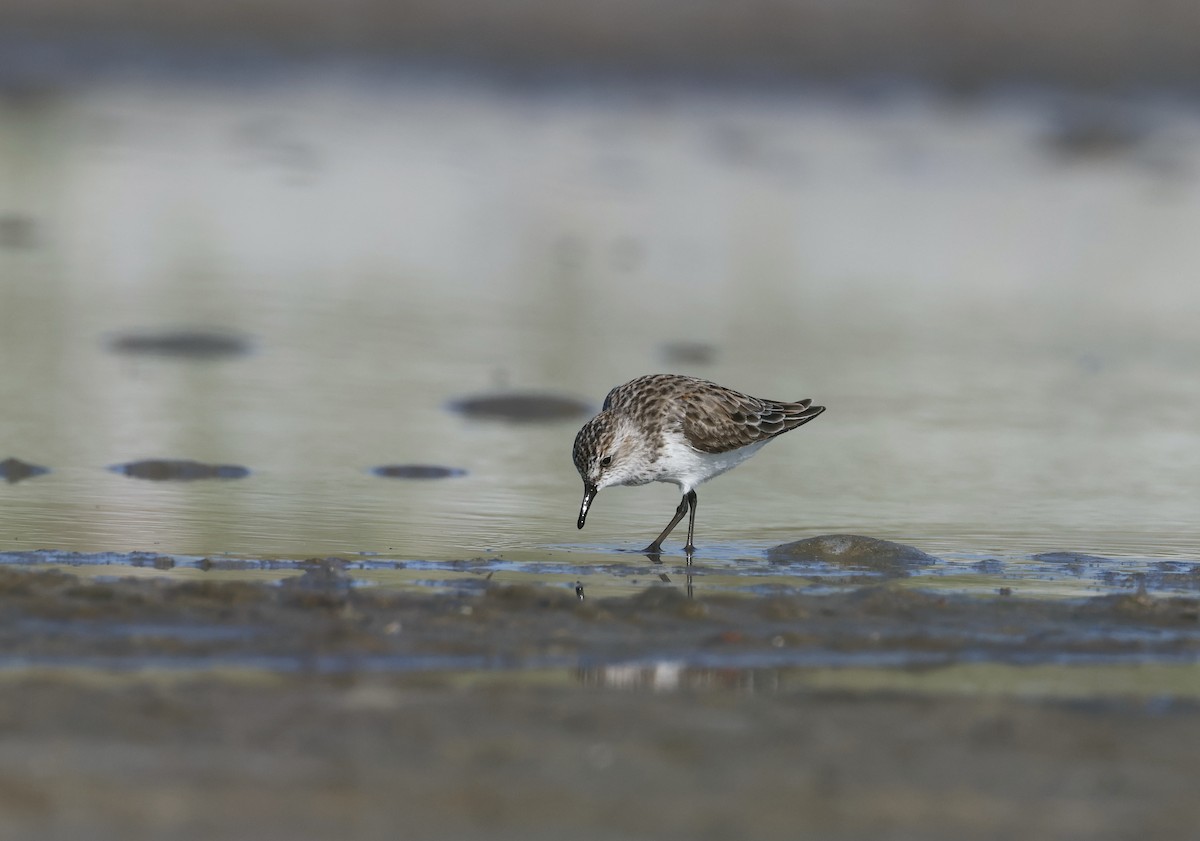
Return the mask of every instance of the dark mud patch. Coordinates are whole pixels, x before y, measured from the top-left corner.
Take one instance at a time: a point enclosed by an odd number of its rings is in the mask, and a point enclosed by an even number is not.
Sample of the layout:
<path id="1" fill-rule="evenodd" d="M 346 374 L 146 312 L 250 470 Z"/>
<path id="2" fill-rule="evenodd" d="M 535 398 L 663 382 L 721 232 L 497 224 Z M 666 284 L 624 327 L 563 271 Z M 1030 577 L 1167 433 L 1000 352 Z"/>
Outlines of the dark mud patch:
<path id="1" fill-rule="evenodd" d="M 764 598 L 721 596 L 690 598 L 677 587 L 654 585 L 631 597 L 579 599 L 572 588 L 498 584 L 481 577 L 478 587 L 435 595 L 357 586 L 342 559 L 316 559 L 302 563 L 303 574 L 276 585 L 233 580 L 85 579 L 68 573 L 0 567 L 0 651 L 19 652 L 22 665 L 68 656 L 83 662 L 131 667 L 186 651 L 189 668 L 202 661 L 212 667 L 268 663 L 283 673 L 302 668 L 324 672 L 571 668 L 640 660 L 669 661 L 683 666 L 727 669 L 866 666 L 925 667 L 956 664 L 1190 663 L 1200 656 L 1200 601 L 1194 598 L 1100 597 L 1076 603 L 998 597 L 954 597 L 884 586 L 826 595 L 782 594 Z M 84 633 L 78 620 L 121 627 L 179 628 L 179 633 L 152 636 Z M 206 628 L 237 628 L 244 641 L 219 640 L 199 632 Z M 59 623 L 53 633 L 28 634 L 29 623 Z"/>
<path id="2" fill-rule="evenodd" d="M 1185 627 L 1192 623 L 1200 624 L 1200 600 L 1182 597 L 1154 598 L 1142 593 L 1096 597 L 1080 605 L 1077 610 L 1079 616 L 1104 621 L 1117 617 L 1149 625 L 1181 626 Z"/>
<path id="3" fill-rule="evenodd" d="M 342 559 L 333 558 L 329 559 L 312 559 L 304 564 L 302 573 L 298 576 L 286 578 L 278 585 L 283 589 L 295 592 L 324 593 L 343 593 L 355 586 L 355 581 L 347 571 L 347 565 Z"/>
<path id="4" fill-rule="evenodd" d="M 0 704 L 9 746 L 0 756 L 0 830 L 8 838 L 147 838 L 391 839 L 399 827 L 431 839 L 696 838 L 966 839 L 993 838 L 1177 841 L 1195 834 L 1194 749 L 1200 738 L 1200 715 L 1192 708 L 1051 703 L 956 697 L 866 696 L 777 686 L 767 673 L 740 677 L 713 672 L 686 693 L 623 690 L 618 684 L 563 680 L 477 684 L 457 679 L 363 674 L 352 677 L 303 674 L 266 679 L 247 674 L 205 675 L 173 682 L 154 675 L 34 674 L 5 682 Z M 676 686 L 671 669 L 658 669 L 661 687 Z"/>
<path id="5" fill-rule="evenodd" d="M 423 480 L 454 478 L 468 475 L 465 469 L 437 465 L 419 464 L 393 464 L 391 465 L 383 465 L 371 468 L 370 472 L 374 475 L 386 478 L 410 479 Z"/>
<path id="6" fill-rule="evenodd" d="M 797 810 L 812 837 L 953 839 L 989 837 L 1169 840 L 1191 836 L 1195 826 L 1195 745 L 1200 738 L 1199 599 L 1119 596 L 1077 602 L 940 596 L 888 585 L 848 593 L 688 598 L 676 587 L 653 586 L 632 597 L 579 600 L 568 587 L 490 585 L 477 595 L 416 593 L 350 586 L 344 558 L 313 558 L 286 586 L 247 581 L 85 578 L 63 572 L 0 567 L 0 711 L 10 750 L 0 752 L 0 833 L 6 837 L 152 838 L 237 837 L 331 838 L 393 838 L 396 826 L 421 828 L 422 837 L 491 838 L 610 837 L 699 838 L 722 826 L 740 837 L 793 838 Z M 63 833 L 64 813 L 87 830 Z"/>
<path id="7" fill-rule="evenodd" d="M 38 549 L 19 551 L 0 551 L 0 566 L 35 569 L 53 566 L 91 568 L 112 567 L 114 575 L 120 575 L 120 568 L 126 566 L 139 569 L 178 570 L 198 570 L 223 575 L 248 571 L 272 571 L 280 573 L 277 582 L 286 578 L 288 573 L 307 571 L 315 565 L 329 565 L 348 575 L 376 571 L 410 570 L 485 575 L 504 562 L 494 558 L 480 558 L 443 562 L 382 560 L 359 556 L 352 560 L 337 558 L 306 559 L 302 560 L 281 558 L 275 559 L 208 556 L 168 555 L 146 551 L 84 553 L 71 551 Z"/>
<path id="8" fill-rule="evenodd" d="M 20 481 L 49 473 L 49 468 L 25 462 L 16 458 L 10 457 L 0 461 L 0 478 L 9 483 L 15 483 Z"/>
<path id="9" fill-rule="evenodd" d="M 1200 563 L 1163 562 L 1154 564 L 1144 571 L 1132 572 L 1123 572 L 1112 570 L 1106 570 L 1100 573 L 1099 579 L 1108 586 L 1144 592 L 1148 590 L 1189 592 L 1200 590 Z"/>
<path id="10" fill-rule="evenodd" d="M 1046 566 L 1050 577 L 1061 577 L 1068 575 L 1083 579 L 1092 580 L 1105 587 L 1143 592 L 1148 591 L 1189 593 L 1200 590 L 1200 562 L 1190 561 L 1138 559 L 1133 563 L 1126 559 L 1069 551 L 1034 554 L 1030 560 Z"/>
<path id="11" fill-rule="evenodd" d="M 1142 589 L 1192 591 L 1200 591 L 1200 563 L 1162 562 L 1153 565 L 1150 570 L 1143 574 L 1141 579 L 1120 578 L 1116 583 L 1120 586 L 1136 586 Z"/>
<path id="12" fill-rule="evenodd" d="M 973 563 L 971 568 L 979 574 L 992 576 L 1001 575 L 1005 570 L 1005 564 L 997 558 L 987 558 Z"/>
<path id="13" fill-rule="evenodd" d="M 155 569 L 166 571 L 176 568 L 177 560 L 171 556 L 148 553 L 134 553 L 128 557 L 128 563 L 134 567 L 151 567 Z"/>
<path id="14" fill-rule="evenodd" d="M 856 535 L 837 534 L 814 537 L 772 547 L 767 551 L 767 558 L 772 563 L 832 566 L 869 571 L 891 577 L 902 577 L 910 574 L 913 569 L 938 564 L 938 559 L 912 546 Z"/>
<path id="15" fill-rule="evenodd" d="M 0 565 L 34 567 L 49 565 L 84 566 L 122 566 L 126 565 L 139 568 L 152 567 L 160 569 L 171 569 L 178 565 L 188 565 L 197 561 L 183 556 L 171 556 L 148 552 L 114 552 L 82 553 L 67 551 L 35 550 L 0 552 Z"/>
<path id="16" fill-rule="evenodd" d="M 1071 565 L 1082 565 L 1111 562 L 1111 558 L 1070 551 L 1055 551 L 1036 554 L 1031 556 L 1033 560 L 1044 563 Z"/>
<path id="17" fill-rule="evenodd" d="M 1114 563 L 1113 559 L 1072 551 L 1055 551 L 1036 554 L 1030 557 L 1033 561 L 1052 566 L 1060 572 L 1076 576 L 1086 575 L 1090 569 L 1101 568 L 1105 565 Z"/>
<path id="18" fill-rule="evenodd" d="M 215 359 L 244 355 L 251 350 L 251 343 L 246 337 L 223 331 L 197 330 L 180 330 L 156 332 L 130 332 L 112 338 L 107 344 L 113 352 L 132 355 L 204 360 Z"/>
<path id="19" fill-rule="evenodd" d="M 187 460 L 151 459 L 110 466 L 109 470 L 135 478 L 153 481 L 192 481 L 214 479 L 228 480 L 244 478 L 251 474 L 248 468 L 238 465 L 216 465 Z"/>
<path id="20" fill-rule="evenodd" d="M 472 419 L 516 423 L 529 423 L 563 421 L 583 417 L 591 411 L 589 404 L 573 398 L 550 394 L 530 393 L 505 393 L 467 397 L 448 403 L 450 410 Z"/>

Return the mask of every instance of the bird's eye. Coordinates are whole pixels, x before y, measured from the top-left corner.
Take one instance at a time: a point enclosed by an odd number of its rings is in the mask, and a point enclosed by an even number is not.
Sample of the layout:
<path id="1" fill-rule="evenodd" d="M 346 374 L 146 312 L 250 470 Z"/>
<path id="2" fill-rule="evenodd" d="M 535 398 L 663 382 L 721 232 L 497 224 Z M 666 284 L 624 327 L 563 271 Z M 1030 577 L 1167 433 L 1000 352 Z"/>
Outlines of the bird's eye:
<path id="1" fill-rule="evenodd" d="M 612 456 L 606 456 L 601 459 L 600 464 L 603 468 L 611 465 L 612 461 Z"/>

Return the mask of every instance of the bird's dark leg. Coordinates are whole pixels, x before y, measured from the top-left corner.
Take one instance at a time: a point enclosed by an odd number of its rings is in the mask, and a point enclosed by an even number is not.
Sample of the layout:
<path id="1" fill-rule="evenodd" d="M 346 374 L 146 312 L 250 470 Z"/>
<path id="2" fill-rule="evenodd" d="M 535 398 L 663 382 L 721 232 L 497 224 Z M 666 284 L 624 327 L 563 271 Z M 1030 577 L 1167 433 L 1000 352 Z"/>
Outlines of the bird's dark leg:
<path id="1" fill-rule="evenodd" d="M 689 494 L 684 496 L 676 510 L 674 517 L 663 531 L 643 552 L 657 554 L 662 552 L 662 542 L 673 530 L 687 513 L 689 509 L 689 495 L 692 497 L 692 509 L 694 513 L 694 501 L 695 495 L 693 491 Z M 689 532 L 689 547 L 691 540 L 691 536 Z"/>
<path id="2" fill-rule="evenodd" d="M 688 505 L 690 510 L 687 541 L 685 545 L 684 550 L 688 557 L 689 563 L 695 548 L 693 542 L 695 516 L 697 505 L 697 493 L 693 490 L 684 496 L 684 500 Z"/>

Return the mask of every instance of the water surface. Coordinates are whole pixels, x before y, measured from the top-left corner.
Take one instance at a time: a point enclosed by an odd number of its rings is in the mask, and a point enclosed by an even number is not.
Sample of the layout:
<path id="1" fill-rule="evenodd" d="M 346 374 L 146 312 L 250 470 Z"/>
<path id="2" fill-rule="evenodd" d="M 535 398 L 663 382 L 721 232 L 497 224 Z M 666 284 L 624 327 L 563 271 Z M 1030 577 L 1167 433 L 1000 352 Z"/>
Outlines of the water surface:
<path id="1" fill-rule="evenodd" d="M 1139 126 L 1127 143 L 1096 148 L 1071 144 L 1060 96 L 1036 92 L 951 101 L 910 89 L 868 99 L 836 91 L 710 93 L 685 86 L 496 86 L 480 80 L 323 71 L 238 87 L 200 80 L 112 78 L 0 101 L 3 239 L 0 243 L 0 453 L 52 471 L 0 486 L 0 552 L 152 552 L 174 557 L 296 561 L 332 555 L 361 560 L 364 578 L 421 571 L 432 581 L 489 573 L 571 584 L 590 573 L 603 588 L 685 574 L 677 553 L 659 570 L 635 552 L 667 522 L 678 500 L 671 485 L 604 491 L 582 533 L 574 528 L 581 488 L 568 453 L 583 414 L 522 423 L 455 412 L 457 401 L 488 394 L 543 394 L 595 408 L 609 387 L 648 371 L 681 370 L 769 398 L 811 397 L 829 412 L 700 492 L 695 580 L 737 588 L 811 586 L 813 571 L 771 568 L 767 546 L 824 533 L 858 533 L 910 543 L 943 559 L 945 585 L 987 591 L 1014 585 L 1047 594 L 1138 588 L 1153 571 L 1189 571 L 1200 557 L 1195 513 L 1200 494 L 1199 272 L 1200 126 L 1193 103 L 1151 98 L 1112 104 L 1114 119 Z M 237 480 L 145 481 L 106 469 L 153 458 L 245 467 Z M 146 351 L 145 337 L 216 335 L 207 352 Z M 453 471 L 443 479 L 383 478 L 372 471 L 388 464 L 434 465 Z M 1032 560 L 1053 550 L 1087 553 L 1110 561 L 1074 568 Z M 445 565 L 479 559 L 467 574 Z"/>

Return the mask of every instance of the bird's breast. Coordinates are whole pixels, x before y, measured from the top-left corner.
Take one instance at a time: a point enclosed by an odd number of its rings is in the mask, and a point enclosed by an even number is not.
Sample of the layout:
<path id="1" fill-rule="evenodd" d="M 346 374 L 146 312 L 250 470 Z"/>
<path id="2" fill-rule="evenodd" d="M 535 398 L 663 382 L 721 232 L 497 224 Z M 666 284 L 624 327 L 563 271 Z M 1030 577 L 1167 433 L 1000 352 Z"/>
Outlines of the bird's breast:
<path id="1" fill-rule="evenodd" d="M 693 449 L 681 436 L 676 439 L 668 438 L 665 442 L 656 465 L 657 473 L 653 480 L 677 484 L 686 492 L 703 482 L 729 470 L 751 457 L 765 444 L 766 440 L 753 443 L 747 446 L 719 453 L 708 453 Z"/>

